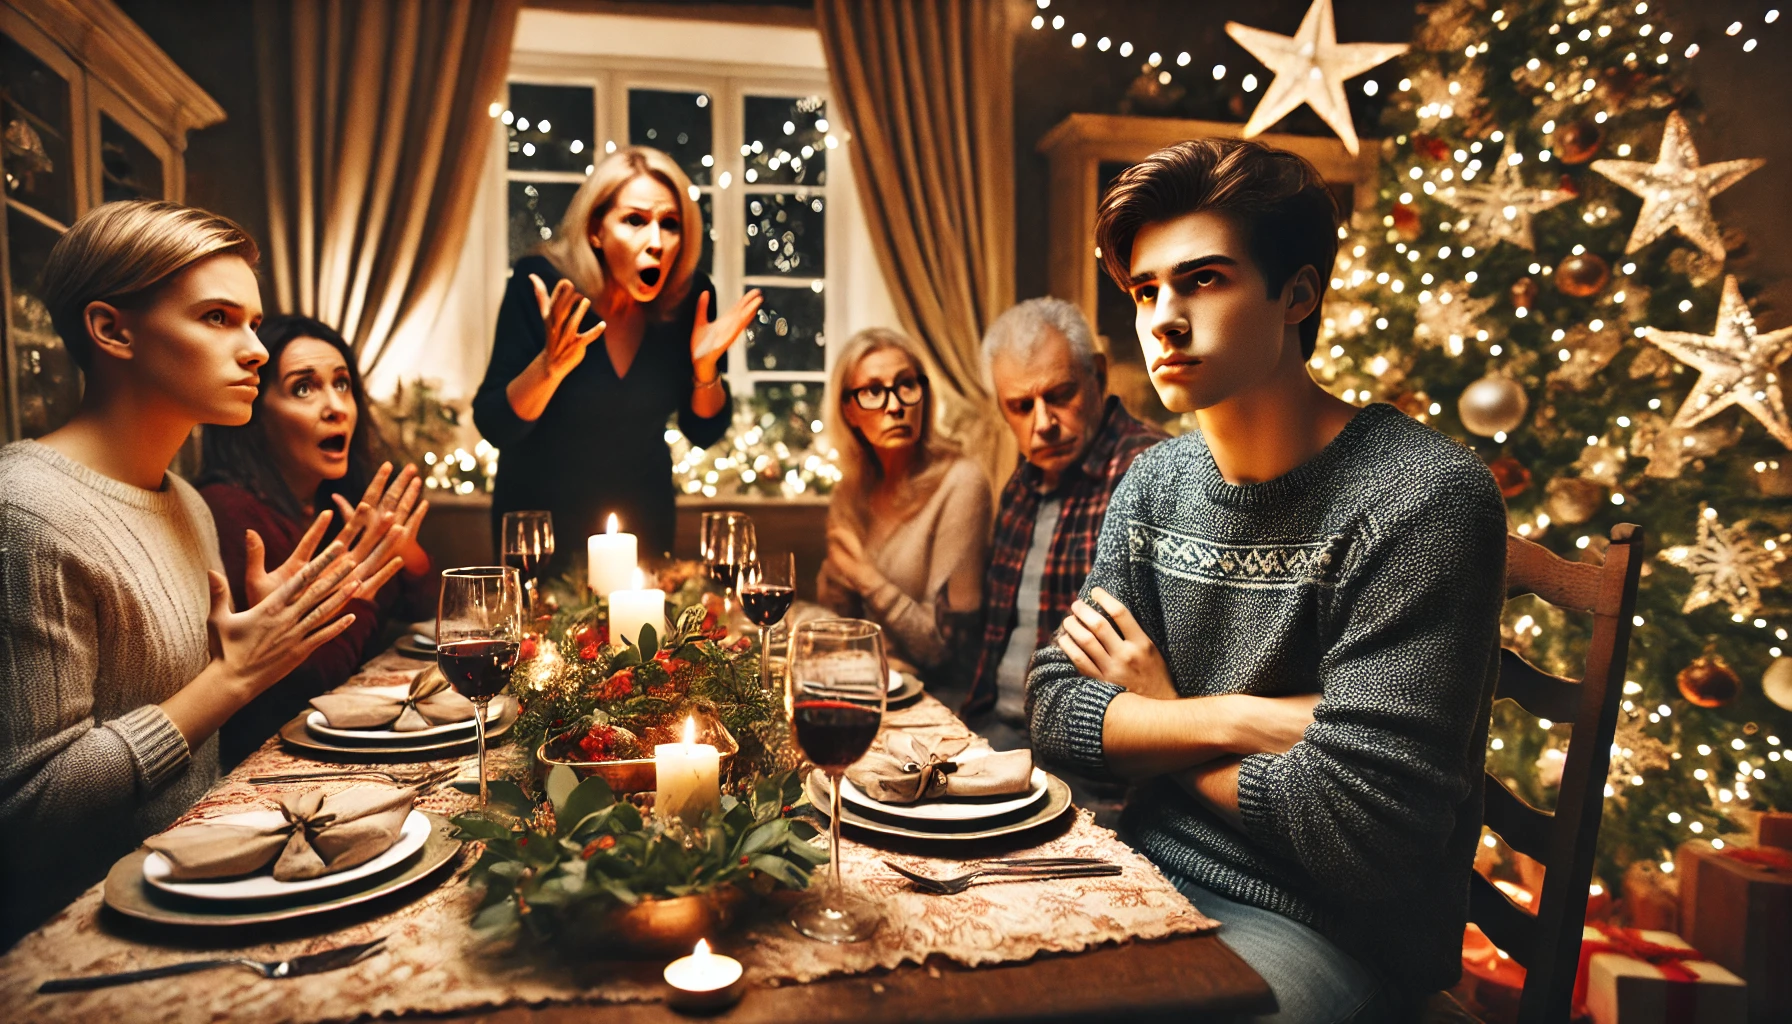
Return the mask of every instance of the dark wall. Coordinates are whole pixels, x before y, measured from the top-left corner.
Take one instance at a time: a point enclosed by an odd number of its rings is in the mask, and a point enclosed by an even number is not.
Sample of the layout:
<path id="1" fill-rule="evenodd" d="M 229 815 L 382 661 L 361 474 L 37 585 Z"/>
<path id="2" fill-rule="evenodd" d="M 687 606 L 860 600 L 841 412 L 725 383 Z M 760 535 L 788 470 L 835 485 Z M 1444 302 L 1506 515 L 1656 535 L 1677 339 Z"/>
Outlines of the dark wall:
<path id="1" fill-rule="evenodd" d="M 190 133 L 186 157 L 187 179 L 186 203 L 237 219 L 259 243 L 267 239 L 268 214 L 262 162 L 254 45 L 254 4 L 241 0 L 119 0 L 119 6 L 192 78 L 226 110 L 226 120 L 219 125 Z M 272 302 L 271 291 L 263 299 Z"/>
<path id="2" fill-rule="evenodd" d="M 1019 299 L 1044 294 L 1048 287 L 1048 162 L 1034 149 L 1039 139 L 1070 113 L 1140 113 L 1244 122 L 1272 76 L 1224 33 L 1225 21 L 1234 20 L 1277 33 L 1293 34 L 1310 0 L 1136 0 L 1130 3 L 1057 0 L 1041 12 L 1033 0 L 1010 0 L 1019 26 L 1015 47 L 1016 294 Z M 1733 257 L 1729 268 L 1763 286 L 1756 313 L 1764 329 L 1792 323 L 1792 164 L 1792 128 L 1781 115 L 1792 108 L 1792 16 L 1764 25 L 1765 4 L 1754 0 L 1673 0 L 1656 4 L 1681 41 L 1700 43 L 1702 51 L 1689 68 L 1705 110 L 1693 119 L 1694 138 L 1704 163 L 1759 155 L 1769 163 L 1715 200 L 1714 209 L 1724 227 L 1746 231 L 1749 246 Z M 1406 41 L 1417 23 L 1414 5 L 1384 0 L 1334 0 L 1339 42 Z M 1122 110 L 1148 53 L 1161 51 L 1175 87 L 1187 88 L 1181 99 L 1160 104 L 1134 96 L 1130 111 Z M 1378 136 L 1381 105 L 1353 83 L 1349 91 L 1357 130 L 1365 138 Z M 1296 134 L 1329 135 L 1331 131 L 1304 106 L 1271 130 Z M 1399 79 L 1397 60 L 1367 74 L 1386 85 Z M 1247 71 L 1262 80 L 1254 94 L 1242 95 L 1238 83 Z M 1130 39 L 1136 50 L 1129 60 L 1117 56 L 1119 42 Z M 1740 43 L 1752 35 L 1761 41 L 1754 53 L 1741 53 Z M 1080 50 L 1071 47 L 1071 33 L 1085 32 L 1089 40 Z M 1746 29 L 1734 38 L 1723 33 L 1732 21 L 1742 21 Z M 1215 63 L 1227 66 L 1226 78 L 1215 83 L 1210 72 Z M 1175 67 L 1176 55 L 1185 50 L 1193 57 L 1187 69 Z M 1048 19 L 1043 31 L 1027 27 L 1035 13 Z M 1115 47 L 1100 53 L 1094 43 L 1105 34 Z M 1066 18 L 1065 28 L 1053 31 L 1048 22 L 1056 14 Z"/>

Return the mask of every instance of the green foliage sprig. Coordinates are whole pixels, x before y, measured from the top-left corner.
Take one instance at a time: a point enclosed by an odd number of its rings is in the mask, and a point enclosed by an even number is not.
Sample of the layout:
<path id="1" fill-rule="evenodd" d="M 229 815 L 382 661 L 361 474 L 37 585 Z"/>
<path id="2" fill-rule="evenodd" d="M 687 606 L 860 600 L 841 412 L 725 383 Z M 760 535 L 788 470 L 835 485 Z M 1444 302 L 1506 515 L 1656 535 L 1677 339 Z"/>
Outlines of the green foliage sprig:
<path id="1" fill-rule="evenodd" d="M 537 806 L 513 783 L 501 781 L 490 784 L 494 813 L 475 811 L 452 818 L 459 839 L 483 841 L 485 848 L 469 874 L 469 884 L 486 889 L 471 923 L 493 939 L 525 934 L 533 939 L 552 940 L 583 924 L 595 924 L 603 915 L 646 899 L 666 899 L 703 894 L 731 884 L 755 891 L 807 888 L 813 869 L 827 860 L 827 854 L 812 842 L 818 831 L 810 822 L 787 815 L 805 801 L 800 773 L 785 772 L 757 780 L 740 798 L 723 795 L 720 807 L 694 829 L 647 819 L 633 805 L 619 800 L 601 777 L 581 781 L 563 765 L 548 776 L 546 802 Z M 523 827 L 512 826 L 505 814 L 525 819 Z"/>

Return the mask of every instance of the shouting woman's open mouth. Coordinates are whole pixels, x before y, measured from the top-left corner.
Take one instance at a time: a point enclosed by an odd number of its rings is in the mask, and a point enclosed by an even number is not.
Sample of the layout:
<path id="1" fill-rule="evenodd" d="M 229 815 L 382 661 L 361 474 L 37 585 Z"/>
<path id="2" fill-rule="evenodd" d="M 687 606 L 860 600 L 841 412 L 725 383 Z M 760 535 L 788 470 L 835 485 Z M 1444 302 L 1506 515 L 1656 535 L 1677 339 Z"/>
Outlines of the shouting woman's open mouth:
<path id="1" fill-rule="evenodd" d="M 318 443 L 318 447 L 327 454 L 334 455 L 341 455 L 346 453 L 346 449 L 349 438 L 347 434 L 334 434 L 324 438 Z"/>
<path id="2" fill-rule="evenodd" d="M 648 266 L 640 269 L 638 273 L 641 281 L 649 287 L 654 287 L 659 283 L 661 276 L 661 268 L 657 266 Z"/>

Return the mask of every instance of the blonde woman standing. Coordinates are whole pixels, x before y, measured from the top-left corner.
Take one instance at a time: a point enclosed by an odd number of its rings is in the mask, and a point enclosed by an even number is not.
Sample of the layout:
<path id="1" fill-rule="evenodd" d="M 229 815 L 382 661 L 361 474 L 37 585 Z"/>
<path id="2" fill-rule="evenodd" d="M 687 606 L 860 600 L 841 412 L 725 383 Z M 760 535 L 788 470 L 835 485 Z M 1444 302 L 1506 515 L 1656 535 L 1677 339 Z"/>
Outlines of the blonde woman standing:
<path id="1" fill-rule="evenodd" d="M 828 554 L 818 581 L 819 601 L 841 614 L 870 619 L 883 626 L 893 663 L 923 674 L 932 688 L 949 689 L 968 683 L 968 658 L 977 637 L 992 507 L 990 487 L 981 470 L 935 431 L 932 390 L 916 343 L 894 330 L 868 329 L 851 338 L 836 360 L 828 393 L 834 406 L 828 430 L 844 475 L 829 509 Z"/>
<path id="2" fill-rule="evenodd" d="M 720 359 L 760 307 L 760 292 L 751 290 L 718 319 L 713 286 L 698 268 L 705 228 L 688 178 L 670 157 L 654 148 L 628 147 L 603 160 L 576 193 L 551 242 L 516 263 L 499 313 L 490 365 L 473 403 L 475 425 L 502 452 L 492 511 L 494 533 L 507 510 L 547 509 L 564 539 L 599 531 L 610 512 L 641 538 L 642 555 L 652 557 L 671 549 L 676 509 L 665 423 L 675 411 L 680 430 L 698 447 L 719 441 L 730 421 L 731 398 L 720 374 Z M 548 573 L 562 572 L 581 545 L 562 543 Z"/>

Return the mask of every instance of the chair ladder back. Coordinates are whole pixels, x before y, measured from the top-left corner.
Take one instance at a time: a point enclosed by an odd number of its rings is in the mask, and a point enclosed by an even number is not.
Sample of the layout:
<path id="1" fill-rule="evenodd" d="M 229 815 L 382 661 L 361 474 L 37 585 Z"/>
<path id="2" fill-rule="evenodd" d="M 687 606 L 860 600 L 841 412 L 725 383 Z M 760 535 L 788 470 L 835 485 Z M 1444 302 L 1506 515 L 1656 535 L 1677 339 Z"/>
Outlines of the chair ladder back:
<path id="1" fill-rule="evenodd" d="M 1631 523 L 1614 526 L 1603 566 L 1567 561 L 1536 544 L 1516 537 L 1508 537 L 1508 594 L 1533 593 L 1554 606 L 1593 614 L 1593 626 L 1583 673 L 1578 683 L 1545 673 L 1509 651 L 1502 654 L 1498 696 L 1513 698 L 1537 716 L 1573 725 L 1554 813 L 1537 810 L 1490 776 L 1485 805 L 1486 823 L 1514 848 L 1543 862 L 1546 876 L 1534 913 L 1518 906 L 1478 873 L 1471 879 L 1470 916 L 1494 942 L 1528 969 L 1518 1017 L 1523 1022 L 1559 1021 L 1569 1017 L 1594 856 L 1643 555 L 1643 530 Z"/>

